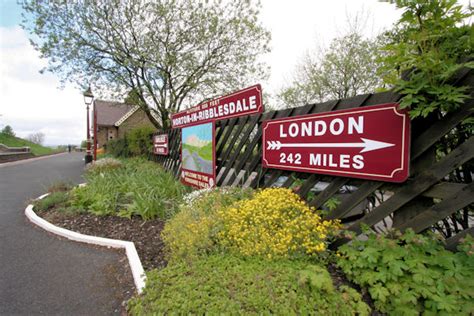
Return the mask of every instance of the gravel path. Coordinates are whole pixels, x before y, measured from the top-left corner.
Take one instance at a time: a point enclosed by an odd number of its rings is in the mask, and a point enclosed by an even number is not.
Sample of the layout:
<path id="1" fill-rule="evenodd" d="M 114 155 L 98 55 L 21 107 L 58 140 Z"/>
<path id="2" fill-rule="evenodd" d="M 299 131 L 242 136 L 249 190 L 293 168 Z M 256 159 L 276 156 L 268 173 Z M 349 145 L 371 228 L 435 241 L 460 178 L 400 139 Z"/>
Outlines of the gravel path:
<path id="1" fill-rule="evenodd" d="M 0 166 L 0 315 L 118 315 L 122 312 L 121 303 L 128 297 L 133 280 L 129 271 L 124 253 L 64 240 L 50 234 L 30 224 L 24 215 L 24 210 L 29 199 L 34 198 L 44 193 L 50 185 L 61 180 L 76 183 L 82 182 L 83 162 L 83 154 L 79 153 L 58 155 L 35 161 L 26 161 L 12 165 Z"/>

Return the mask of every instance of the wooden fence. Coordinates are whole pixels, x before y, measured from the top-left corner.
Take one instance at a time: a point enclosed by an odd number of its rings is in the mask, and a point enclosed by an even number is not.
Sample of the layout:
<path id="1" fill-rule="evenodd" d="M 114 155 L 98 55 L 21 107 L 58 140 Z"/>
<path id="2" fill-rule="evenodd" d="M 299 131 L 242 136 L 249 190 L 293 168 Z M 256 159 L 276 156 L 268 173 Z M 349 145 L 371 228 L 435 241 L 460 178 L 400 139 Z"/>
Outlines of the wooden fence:
<path id="1" fill-rule="evenodd" d="M 365 224 L 379 231 L 391 227 L 403 230 L 410 227 L 419 232 L 429 229 L 437 229 L 445 235 L 448 247 L 455 245 L 459 238 L 467 233 L 473 234 L 474 186 L 472 182 L 474 155 L 474 139 L 471 134 L 453 137 L 459 134 L 460 124 L 474 113 L 473 98 L 468 100 L 456 111 L 441 117 L 412 120 L 410 177 L 405 183 L 398 184 L 270 169 L 265 169 L 261 167 L 262 147 L 262 133 L 261 124 L 265 120 L 394 102 L 399 100 L 400 96 L 391 92 L 361 95 L 352 98 L 327 102 L 220 121 L 216 121 L 216 143 L 217 185 L 222 186 L 240 186 L 256 188 L 277 186 L 294 188 L 299 195 L 306 199 L 311 206 L 318 208 L 327 208 L 327 201 L 340 202 L 337 206 L 330 207 L 326 217 L 332 219 L 338 218 L 343 219 L 349 229 L 355 232 L 361 232 L 361 224 Z M 181 129 L 168 130 L 170 152 L 169 156 L 155 156 L 155 160 L 178 176 L 180 167 Z M 468 86 L 474 97 L 474 72 L 464 69 L 452 79 L 457 86 Z M 340 245 L 345 240 L 338 240 L 334 245 Z M 448 141 L 452 146 L 441 146 Z M 443 151 L 443 147 L 451 148 L 447 151 Z"/>

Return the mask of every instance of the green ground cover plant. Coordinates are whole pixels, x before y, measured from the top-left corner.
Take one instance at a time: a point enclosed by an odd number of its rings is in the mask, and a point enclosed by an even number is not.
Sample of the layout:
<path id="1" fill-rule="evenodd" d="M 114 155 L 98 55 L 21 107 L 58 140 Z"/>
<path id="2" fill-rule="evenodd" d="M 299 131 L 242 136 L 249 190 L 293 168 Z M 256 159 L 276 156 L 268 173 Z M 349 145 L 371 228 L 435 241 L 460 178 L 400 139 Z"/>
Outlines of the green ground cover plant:
<path id="1" fill-rule="evenodd" d="M 180 262 L 172 264 L 161 270 L 153 270 L 147 274 L 147 285 L 143 295 L 129 302 L 129 310 L 132 315 L 185 314 L 248 314 L 252 315 L 271 314 L 287 315 L 304 314 L 354 315 L 369 315 L 371 309 L 362 301 L 359 292 L 345 286 L 335 287 L 329 274 L 323 266 L 305 261 L 292 261 L 285 259 L 270 261 L 265 259 L 252 257 L 242 258 L 226 255 L 212 255 L 190 262 Z"/>
<path id="2" fill-rule="evenodd" d="M 71 198 L 70 191 L 73 187 L 71 184 L 63 182 L 58 182 L 51 185 L 48 189 L 49 195 L 42 199 L 33 201 L 33 206 L 35 211 L 48 211 L 54 208 L 56 211 L 69 214 L 76 214 L 84 211 L 76 208 L 71 205 Z"/>
<path id="3" fill-rule="evenodd" d="M 53 192 L 46 197 L 40 200 L 36 200 L 34 203 L 34 208 L 37 210 L 41 210 L 45 211 L 49 210 L 54 207 L 57 206 L 66 204 L 69 198 L 69 196 L 67 192 L 59 191 L 55 191 L 57 192 Z"/>
<path id="4" fill-rule="evenodd" d="M 127 217 L 134 215 L 139 216 L 146 220 L 156 218 L 170 218 L 177 211 L 183 195 L 188 189 L 176 180 L 174 176 L 155 163 L 137 158 L 123 160 L 119 162 L 109 159 L 107 163 L 99 163 L 97 167 L 91 166 L 84 176 L 87 181 L 87 186 L 74 188 L 71 193 L 71 206 L 98 215 L 117 215 Z"/>
<path id="5" fill-rule="evenodd" d="M 355 240 L 350 243 L 340 247 L 337 263 L 350 280 L 368 289 L 377 309 L 390 315 L 472 315 L 474 311 L 474 242 L 472 238 L 467 238 L 456 253 L 445 250 L 441 242 L 433 235 L 425 235 L 415 234 L 412 230 L 408 230 L 403 234 L 393 231 L 391 236 L 377 234 L 367 231 L 368 237 L 367 241 Z"/>

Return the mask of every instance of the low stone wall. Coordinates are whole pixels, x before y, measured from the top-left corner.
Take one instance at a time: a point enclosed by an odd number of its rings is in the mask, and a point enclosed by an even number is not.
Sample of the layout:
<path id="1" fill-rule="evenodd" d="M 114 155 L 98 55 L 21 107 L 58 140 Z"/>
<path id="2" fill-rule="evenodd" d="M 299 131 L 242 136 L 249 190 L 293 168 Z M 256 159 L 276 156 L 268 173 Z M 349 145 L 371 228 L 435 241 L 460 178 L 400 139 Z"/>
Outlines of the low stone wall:
<path id="1" fill-rule="evenodd" d="M 5 145 L 0 143 L 0 153 L 29 153 L 30 151 L 30 147 L 9 147 Z"/>
<path id="2" fill-rule="evenodd" d="M 36 157 L 30 152 L 10 152 L 6 153 L 0 153 L 0 164 L 3 163 L 9 162 L 26 159 Z"/>

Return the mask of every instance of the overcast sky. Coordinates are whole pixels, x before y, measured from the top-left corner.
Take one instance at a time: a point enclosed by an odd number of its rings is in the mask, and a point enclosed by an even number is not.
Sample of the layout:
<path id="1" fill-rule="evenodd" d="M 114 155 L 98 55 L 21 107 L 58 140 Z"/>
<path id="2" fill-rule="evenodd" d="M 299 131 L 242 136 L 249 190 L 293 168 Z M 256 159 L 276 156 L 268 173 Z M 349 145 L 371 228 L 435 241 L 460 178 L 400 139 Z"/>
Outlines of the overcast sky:
<path id="1" fill-rule="evenodd" d="M 79 144 L 85 137 L 85 107 L 81 91 L 68 86 L 60 91 L 58 78 L 51 74 L 39 74 L 39 71 L 45 63 L 29 44 L 27 34 L 19 26 L 21 19 L 21 12 L 15 0 L 0 0 L 0 128 L 10 124 L 18 136 L 23 137 L 35 132 L 43 132 L 46 136 L 46 144 L 50 145 L 69 144 Z M 272 53 L 265 57 L 271 67 L 271 78 L 266 82 L 262 82 L 263 90 L 273 93 L 283 86 L 286 79 L 290 79 L 293 68 L 304 53 L 318 45 L 323 46 L 328 45 L 332 38 L 344 33 L 347 17 L 362 12 L 369 14 L 365 31 L 367 36 L 372 36 L 389 27 L 397 20 L 400 14 L 393 5 L 373 0 L 296 0 L 288 1 L 262 0 L 262 21 L 272 34 Z"/>

